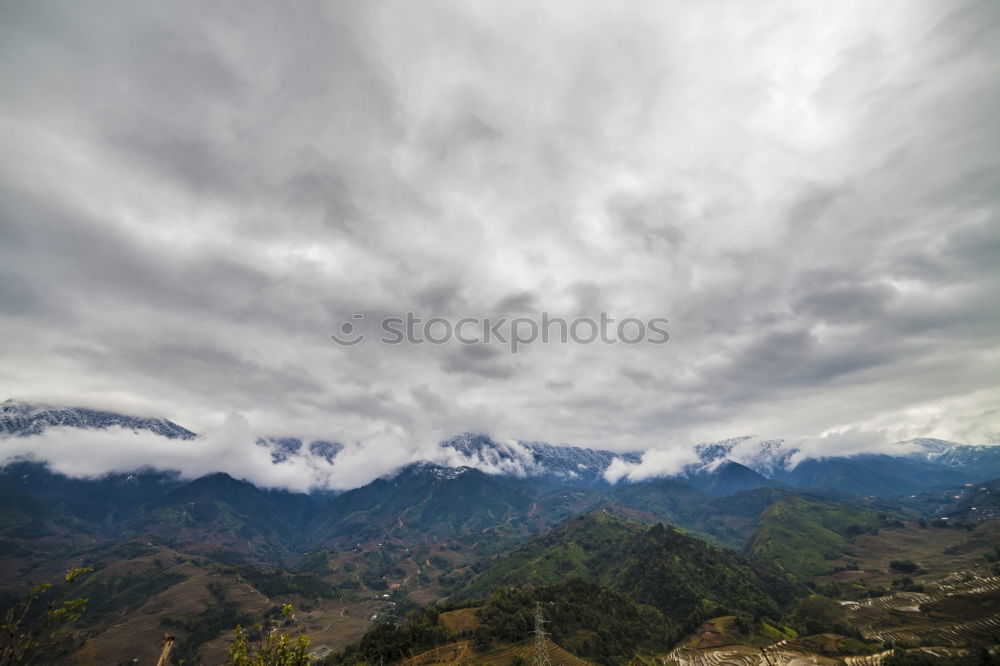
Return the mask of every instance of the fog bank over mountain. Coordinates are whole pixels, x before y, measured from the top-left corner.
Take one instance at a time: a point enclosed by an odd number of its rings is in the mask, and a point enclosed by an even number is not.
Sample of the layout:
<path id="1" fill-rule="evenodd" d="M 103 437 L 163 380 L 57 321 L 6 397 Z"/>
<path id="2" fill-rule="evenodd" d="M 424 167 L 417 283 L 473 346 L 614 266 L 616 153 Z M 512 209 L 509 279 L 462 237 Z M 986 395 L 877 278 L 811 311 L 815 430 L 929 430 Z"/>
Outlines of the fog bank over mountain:
<path id="1" fill-rule="evenodd" d="M 725 440 L 624 453 L 565 444 L 560 445 L 467 433 L 440 440 L 409 441 L 390 436 L 362 442 L 348 440 L 274 437 L 256 431 L 246 417 L 233 413 L 217 426 L 198 434 L 170 421 L 78 408 L 49 408 L 6 401 L 0 410 L 0 465 L 22 460 L 45 462 L 50 470 L 71 477 L 94 478 L 113 473 L 128 473 L 147 468 L 179 472 L 182 478 L 195 478 L 220 471 L 265 488 L 280 488 L 299 492 L 352 489 L 416 463 L 429 463 L 450 467 L 473 467 L 488 474 L 524 478 L 549 476 L 565 483 L 579 485 L 629 483 L 665 477 L 717 472 L 721 465 L 736 463 L 767 478 L 780 479 L 804 461 L 877 454 L 935 462 L 946 460 L 954 450 L 966 455 L 981 452 L 1000 463 L 1000 446 L 973 447 L 940 440 L 889 441 L 883 433 L 849 431 L 811 440 L 785 440 L 743 436 Z"/>

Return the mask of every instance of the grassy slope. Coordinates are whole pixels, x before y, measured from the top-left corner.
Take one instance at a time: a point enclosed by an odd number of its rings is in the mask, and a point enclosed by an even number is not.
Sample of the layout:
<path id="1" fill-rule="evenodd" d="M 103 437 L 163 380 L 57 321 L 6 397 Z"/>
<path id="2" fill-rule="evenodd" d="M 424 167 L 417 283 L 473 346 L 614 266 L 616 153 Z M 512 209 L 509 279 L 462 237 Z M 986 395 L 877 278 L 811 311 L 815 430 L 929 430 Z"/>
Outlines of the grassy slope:
<path id="1" fill-rule="evenodd" d="M 785 573 L 795 580 L 804 581 L 829 572 L 833 567 L 832 562 L 844 553 L 849 540 L 847 536 L 852 528 L 871 529 L 878 527 L 882 522 L 875 514 L 868 510 L 841 504 L 812 501 L 797 497 L 787 497 L 776 502 L 764 511 L 756 534 L 750 544 L 749 551 L 752 558 Z"/>
<path id="2" fill-rule="evenodd" d="M 574 576 L 593 581 L 604 560 L 624 542 L 644 532 L 645 526 L 603 513 L 596 513 L 574 518 L 520 547 L 485 570 L 455 595 L 455 599 L 486 598 L 496 588 L 503 585 L 549 585 Z"/>
<path id="3" fill-rule="evenodd" d="M 715 547 L 671 528 L 659 526 L 652 528 L 600 512 L 576 517 L 516 550 L 484 571 L 455 595 L 455 599 L 484 598 L 500 585 L 549 584 L 575 576 L 627 594 L 638 601 L 659 609 L 676 621 L 685 622 L 692 615 L 701 616 L 718 608 L 779 615 L 774 592 L 787 599 L 788 588 L 765 578 L 734 552 Z"/>

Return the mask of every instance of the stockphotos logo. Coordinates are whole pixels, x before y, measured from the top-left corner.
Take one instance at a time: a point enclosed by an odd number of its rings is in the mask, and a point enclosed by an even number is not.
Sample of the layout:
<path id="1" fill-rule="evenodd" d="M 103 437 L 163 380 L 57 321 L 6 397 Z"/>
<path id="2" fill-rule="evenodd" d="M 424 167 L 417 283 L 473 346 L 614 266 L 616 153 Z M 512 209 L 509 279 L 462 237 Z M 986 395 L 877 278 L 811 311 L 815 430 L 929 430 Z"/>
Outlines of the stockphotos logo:
<path id="1" fill-rule="evenodd" d="M 624 344 L 629 345 L 648 344 L 661 345 L 669 341 L 668 319 L 659 317 L 644 319 L 633 317 L 616 319 L 603 312 L 597 318 L 581 317 L 570 320 L 543 312 L 537 317 L 463 317 L 456 320 L 438 316 L 424 318 L 408 311 L 404 316 L 391 316 L 381 319 L 378 343 L 390 345 L 421 344 L 443 345 L 454 341 L 464 345 L 501 344 L 508 346 L 511 353 L 517 354 L 520 348 L 539 342 L 543 344 Z M 338 332 L 329 336 L 336 344 L 346 347 L 353 347 L 365 342 L 369 336 L 362 332 L 365 314 L 354 314 L 350 320 L 341 324 Z"/>

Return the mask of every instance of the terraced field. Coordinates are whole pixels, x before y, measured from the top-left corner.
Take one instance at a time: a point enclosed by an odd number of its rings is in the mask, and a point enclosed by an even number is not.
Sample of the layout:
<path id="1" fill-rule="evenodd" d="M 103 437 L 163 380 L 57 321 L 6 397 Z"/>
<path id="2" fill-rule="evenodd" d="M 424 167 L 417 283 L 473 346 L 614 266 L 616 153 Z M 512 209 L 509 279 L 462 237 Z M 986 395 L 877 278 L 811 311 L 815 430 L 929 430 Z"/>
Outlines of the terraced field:
<path id="1" fill-rule="evenodd" d="M 766 648 L 752 648 L 748 646 L 732 646 L 707 650 L 698 650 L 687 648 L 677 648 L 660 661 L 665 666 L 803 666 L 836 665 L 838 661 L 797 649 L 784 641 Z"/>
<path id="2" fill-rule="evenodd" d="M 481 623 L 477 615 L 479 608 L 467 608 L 441 613 L 439 620 L 443 626 L 450 631 L 458 633 L 465 632 L 470 632 L 477 628 Z"/>
<path id="3" fill-rule="evenodd" d="M 878 598 L 845 603 L 848 616 L 858 627 L 866 640 L 917 645 L 931 643 L 942 646 L 960 647 L 1000 643 L 1000 576 L 985 575 L 981 569 L 953 572 L 931 587 L 927 593 L 901 592 Z M 960 601 L 966 617 L 956 619 L 954 605 L 948 601 Z"/>
<path id="4" fill-rule="evenodd" d="M 980 523 L 974 532 L 919 528 L 915 525 L 894 529 L 884 529 L 874 535 L 862 535 L 850 545 L 847 556 L 837 564 L 853 564 L 853 570 L 816 578 L 822 584 L 852 580 L 840 588 L 847 598 L 877 588 L 888 589 L 901 574 L 891 571 L 890 562 L 899 559 L 912 559 L 918 563 L 920 572 L 913 575 L 914 583 L 923 586 L 923 592 L 899 591 L 883 596 L 841 602 L 849 618 L 870 646 L 903 645 L 940 658 L 972 655 L 979 646 L 989 646 L 995 653 L 1000 645 L 1000 577 L 983 556 L 992 552 L 1000 539 L 1000 520 Z M 737 636 L 725 636 L 724 627 L 712 645 L 693 638 L 660 659 L 663 666 L 790 666 L 845 663 L 849 666 L 879 666 L 890 651 L 863 656 L 840 656 L 841 661 L 819 654 L 820 648 L 808 639 L 781 642 L 762 649 Z M 837 653 L 824 648 L 823 654 Z"/>
<path id="5" fill-rule="evenodd" d="M 447 666 L 461 664 L 478 663 L 500 666 L 507 666 L 514 663 L 518 657 L 531 664 L 534 659 L 534 643 L 528 643 L 482 653 L 473 652 L 470 641 L 459 641 L 433 649 L 401 662 L 401 666 Z M 566 651 L 550 640 L 547 640 L 545 646 L 549 662 L 554 666 L 592 666 L 591 662 L 582 659 Z"/>
<path id="6" fill-rule="evenodd" d="M 971 657 L 975 653 L 969 649 L 959 648 L 929 647 L 923 648 L 917 648 L 907 651 L 917 653 L 926 654 L 940 659 L 960 657 Z M 893 653 L 890 649 L 873 655 L 848 657 L 844 659 L 845 666 L 881 666 L 887 656 Z"/>

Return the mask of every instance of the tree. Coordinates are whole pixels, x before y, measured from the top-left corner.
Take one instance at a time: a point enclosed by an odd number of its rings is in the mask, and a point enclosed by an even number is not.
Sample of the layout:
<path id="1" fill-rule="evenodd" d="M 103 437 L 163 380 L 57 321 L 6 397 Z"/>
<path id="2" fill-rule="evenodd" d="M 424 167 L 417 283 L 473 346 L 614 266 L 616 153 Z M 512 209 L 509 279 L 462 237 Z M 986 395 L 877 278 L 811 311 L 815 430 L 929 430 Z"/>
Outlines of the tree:
<path id="1" fill-rule="evenodd" d="M 32 587 L 25 598 L 16 602 L 3 613 L 3 623 L 0 627 L 0 666 L 26 666 L 37 662 L 41 659 L 51 660 L 53 654 L 63 648 L 70 636 L 70 627 L 84 612 L 87 600 L 83 598 L 65 599 L 68 589 L 80 576 L 90 573 L 94 569 L 72 567 L 65 576 L 67 587 L 62 593 L 49 601 L 43 613 L 39 617 L 36 602 L 51 590 L 53 583 L 43 583 Z"/>
<path id="2" fill-rule="evenodd" d="M 837 601 L 823 596 L 814 594 L 799 600 L 786 620 L 800 635 L 810 635 L 824 633 L 835 633 L 848 636 L 855 636 L 858 632 L 849 621 L 843 608 Z"/>
<path id="3" fill-rule="evenodd" d="M 490 650 L 492 646 L 492 637 L 488 628 L 479 625 L 474 632 L 473 645 L 473 649 L 477 652 L 484 652 Z"/>
<path id="4" fill-rule="evenodd" d="M 919 567 L 917 564 L 909 560 L 894 560 L 889 563 L 890 570 L 897 573 L 914 573 L 918 571 Z"/>
<path id="5" fill-rule="evenodd" d="M 257 624 L 252 628 L 256 639 L 251 639 L 241 625 L 236 627 L 236 637 L 229 649 L 227 666 L 307 666 L 310 662 L 309 652 L 310 640 L 304 633 L 300 633 L 293 639 L 279 630 L 279 623 L 269 619 L 265 624 Z M 291 619 L 292 605 L 286 604 L 281 607 L 279 615 L 284 625 Z"/>

